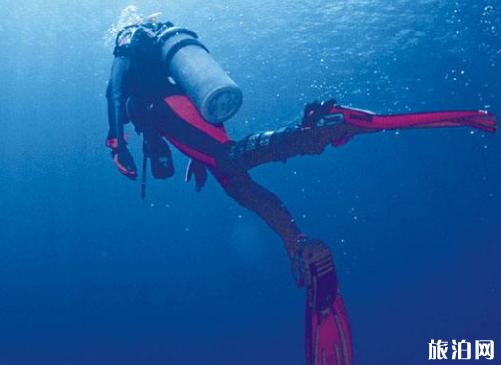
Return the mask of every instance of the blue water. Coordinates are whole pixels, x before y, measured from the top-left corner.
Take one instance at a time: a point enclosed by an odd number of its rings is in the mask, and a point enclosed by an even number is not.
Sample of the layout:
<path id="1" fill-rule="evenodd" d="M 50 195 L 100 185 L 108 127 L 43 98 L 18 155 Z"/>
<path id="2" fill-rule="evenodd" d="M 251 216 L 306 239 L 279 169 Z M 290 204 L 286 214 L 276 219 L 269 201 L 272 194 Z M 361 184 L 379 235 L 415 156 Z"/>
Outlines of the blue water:
<path id="1" fill-rule="evenodd" d="M 0 27 L 0 186 L 0 365 L 34 364 L 75 365 L 240 364 L 304 364 L 303 335 L 304 292 L 295 289 L 280 240 L 254 215 L 229 200 L 213 179 L 200 194 L 182 181 L 187 158 L 175 152 L 177 175 L 167 182 L 150 181 L 147 200 L 140 201 L 138 184 L 125 179 L 116 172 L 104 144 L 107 128 L 104 92 L 112 57 L 102 38 L 127 1 L 2 0 Z M 501 340 L 501 145 L 499 136 L 462 129 L 383 132 L 357 138 L 341 149 L 330 149 L 320 156 L 292 159 L 286 164 L 272 164 L 255 169 L 252 176 L 282 197 L 306 233 L 324 239 L 332 247 L 353 330 L 356 364 L 426 364 L 429 340 Z M 256 131 L 278 128 L 298 119 L 305 102 L 335 97 L 342 103 L 383 113 L 453 109 L 485 109 L 501 115 L 501 4 L 496 0 L 342 1 L 197 1 L 169 2 L 146 0 L 138 4 L 144 13 L 163 11 L 166 19 L 198 31 L 214 55 L 244 90 L 245 106 L 227 126 L 234 139 Z M 139 140 L 132 137 L 132 150 L 139 152 Z"/>

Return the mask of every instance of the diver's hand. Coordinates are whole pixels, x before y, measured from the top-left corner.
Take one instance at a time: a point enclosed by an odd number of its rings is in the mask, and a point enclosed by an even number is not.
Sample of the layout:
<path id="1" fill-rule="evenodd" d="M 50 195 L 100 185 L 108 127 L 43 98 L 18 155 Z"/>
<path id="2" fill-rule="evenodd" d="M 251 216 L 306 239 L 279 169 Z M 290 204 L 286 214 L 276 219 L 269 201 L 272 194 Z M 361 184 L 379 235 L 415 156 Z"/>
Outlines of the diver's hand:
<path id="1" fill-rule="evenodd" d="M 137 176 L 137 169 L 133 158 L 130 152 L 126 146 L 126 141 L 120 141 L 117 139 L 108 139 L 105 144 L 112 150 L 111 155 L 116 166 L 120 173 L 132 180 L 136 180 Z"/>
<path id="2" fill-rule="evenodd" d="M 196 190 L 199 193 L 204 186 L 207 180 L 207 170 L 204 164 L 196 160 L 191 159 L 188 165 L 186 172 L 185 181 L 189 182 L 194 175 Z"/>

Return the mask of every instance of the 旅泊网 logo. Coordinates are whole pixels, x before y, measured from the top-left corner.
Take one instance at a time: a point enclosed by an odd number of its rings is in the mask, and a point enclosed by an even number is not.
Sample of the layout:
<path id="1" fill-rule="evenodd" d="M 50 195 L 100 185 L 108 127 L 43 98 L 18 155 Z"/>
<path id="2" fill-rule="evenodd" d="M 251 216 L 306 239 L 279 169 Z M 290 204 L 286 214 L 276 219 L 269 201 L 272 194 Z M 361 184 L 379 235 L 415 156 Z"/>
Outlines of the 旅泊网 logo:
<path id="1" fill-rule="evenodd" d="M 440 340 L 436 342 L 432 339 L 429 345 L 429 360 L 468 360 L 484 358 L 488 360 L 494 360 L 494 341 L 486 340 L 477 340 L 472 347 L 472 343 L 465 340 L 460 341 L 452 340 L 450 347 L 449 342 Z"/>

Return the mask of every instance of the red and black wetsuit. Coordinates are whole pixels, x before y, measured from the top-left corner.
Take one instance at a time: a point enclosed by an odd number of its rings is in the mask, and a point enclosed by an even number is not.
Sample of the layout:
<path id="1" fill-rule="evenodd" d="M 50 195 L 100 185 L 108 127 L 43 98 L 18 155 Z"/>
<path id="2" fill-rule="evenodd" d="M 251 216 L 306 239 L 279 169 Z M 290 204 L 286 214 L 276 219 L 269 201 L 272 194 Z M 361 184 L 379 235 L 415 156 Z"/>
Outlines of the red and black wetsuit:
<path id="1" fill-rule="evenodd" d="M 218 180 L 227 194 L 239 203 L 261 216 L 268 225 L 279 234 L 286 244 L 293 242 L 301 234 L 290 214 L 278 197 L 252 180 L 248 173 L 249 169 L 260 164 L 275 161 L 282 161 L 296 155 L 321 153 L 331 140 L 330 136 L 298 126 L 288 127 L 280 130 L 253 134 L 239 141 L 232 141 L 222 125 L 214 125 L 203 119 L 189 99 L 176 85 L 169 81 L 159 57 L 145 47 L 134 49 L 134 42 L 130 42 L 131 34 L 121 34 L 117 40 L 117 45 L 107 92 L 110 129 L 108 139 L 123 140 L 125 123 L 132 119 L 140 125 L 139 129 L 147 125 L 147 129 L 166 139 L 183 153 L 193 159 L 204 164 Z M 141 26 L 154 32 L 164 24 L 147 24 Z M 133 117 L 127 107 L 128 102 L 137 106 Z"/>

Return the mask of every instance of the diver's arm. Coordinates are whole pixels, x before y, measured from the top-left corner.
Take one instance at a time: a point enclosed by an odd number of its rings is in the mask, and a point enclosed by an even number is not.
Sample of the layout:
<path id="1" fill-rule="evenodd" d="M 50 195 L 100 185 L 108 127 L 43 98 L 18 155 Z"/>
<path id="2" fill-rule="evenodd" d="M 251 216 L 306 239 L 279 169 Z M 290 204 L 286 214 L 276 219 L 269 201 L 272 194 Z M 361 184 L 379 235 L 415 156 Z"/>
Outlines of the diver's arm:
<path id="1" fill-rule="evenodd" d="M 112 150 L 111 154 L 115 164 L 121 173 L 130 179 L 135 180 L 137 176 L 137 170 L 132 156 L 126 146 L 126 142 L 124 138 L 124 125 L 128 120 L 126 106 L 126 102 L 130 94 L 130 58 L 122 55 L 117 55 L 114 60 L 110 78 L 108 85 L 107 92 L 109 131 L 106 144 Z"/>
<path id="2" fill-rule="evenodd" d="M 124 141 L 124 124 L 127 124 L 128 118 L 126 108 L 126 102 L 130 92 L 130 80 L 131 76 L 130 67 L 130 58 L 123 55 L 117 55 L 114 59 L 108 84 L 107 91 L 108 113 L 109 131 L 108 140 Z"/>

